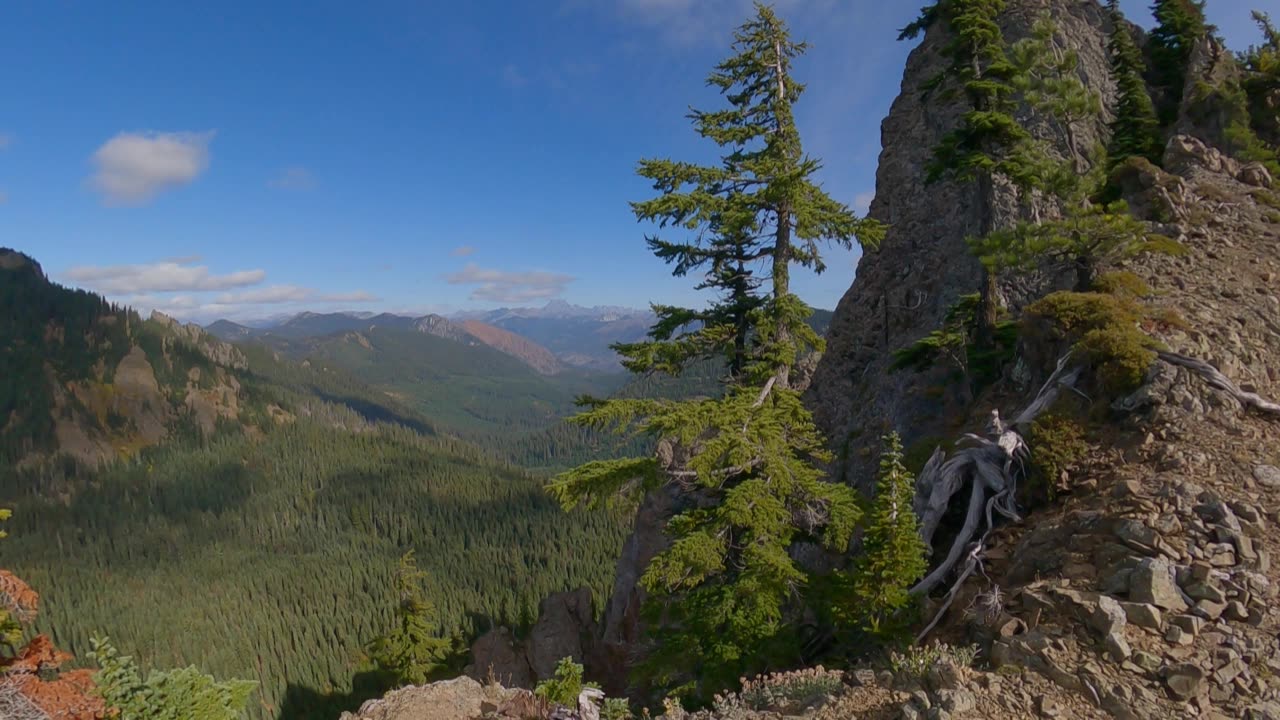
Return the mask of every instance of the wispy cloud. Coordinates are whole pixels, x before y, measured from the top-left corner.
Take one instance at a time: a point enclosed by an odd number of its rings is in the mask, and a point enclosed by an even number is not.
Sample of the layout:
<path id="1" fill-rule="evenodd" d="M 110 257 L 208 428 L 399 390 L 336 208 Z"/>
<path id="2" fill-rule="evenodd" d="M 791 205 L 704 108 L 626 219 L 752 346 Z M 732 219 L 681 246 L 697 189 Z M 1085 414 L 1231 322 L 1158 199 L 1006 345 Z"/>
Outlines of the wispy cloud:
<path id="1" fill-rule="evenodd" d="M 103 144 L 90 158 L 97 170 L 88 182 L 102 197 L 106 205 L 139 205 L 147 203 L 162 191 L 189 184 L 208 168 L 209 160 L 209 145 L 215 133 L 209 132 L 143 133 L 120 133 Z"/>
<path id="2" fill-rule="evenodd" d="M 130 295 L 158 292 L 219 291 L 250 286 L 263 282 L 266 272 L 260 269 L 238 271 L 222 275 L 213 274 L 207 266 L 192 264 L 199 259 L 187 258 L 146 264 L 107 266 L 74 266 L 65 273 L 66 278 L 78 284 L 105 294 Z"/>
<path id="3" fill-rule="evenodd" d="M 504 303 L 512 303 L 555 298 L 563 294 L 566 285 L 575 279 L 569 275 L 543 271 L 521 271 L 513 272 L 482 268 L 470 262 L 463 270 L 446 276 L 446 282 L 455 285 L 477 285 L 469 296 L 474 300 Z"/>
<path id="4" fill-rule="evenodd" d="M 299 166 L 291 166 L 283 169 L 269 181 L 268 185 L 273 188 L 284 190 L 303 191 L 313 189 L 316 185 L 316 180 L 314 176 L 307 168 Z"/>
<path id="5" fill-rule="evenodd" d="M 464 245 L 455 248 L 451 251 L 451 255 L 455 257 L 466 257 L 475 253 L 475 247 L 468 245 Z"/>
<path id="6" fill-rule="evenodd" d="M 274 304 L 302 302 L 345 302 L 354 303 L 377 302 L 379 298 L 369 293 L 362 291 L 339 293 L 325 293 L 309 288 L 292 285 L 276 285 L 234 293 L 224 293 L 215 298 L 215 303 L 226 305 L 247 305 Z"/>

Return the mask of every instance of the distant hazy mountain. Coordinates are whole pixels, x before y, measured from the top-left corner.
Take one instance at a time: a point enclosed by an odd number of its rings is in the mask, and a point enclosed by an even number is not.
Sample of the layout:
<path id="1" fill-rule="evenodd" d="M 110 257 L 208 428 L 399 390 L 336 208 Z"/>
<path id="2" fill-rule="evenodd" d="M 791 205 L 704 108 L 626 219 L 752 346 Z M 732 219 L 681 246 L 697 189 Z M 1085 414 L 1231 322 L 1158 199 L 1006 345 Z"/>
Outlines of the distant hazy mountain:
<path id="1" fill-rule="evenodd" d="M 473 319 L 455 322 L 439 315 L 416 317 L 382 313 L 323 313 L 303 312 L 264 328 L 253 328 L 226 320 L 218 320 L 205 328 L 209 333 L 227 341 L 260 340 L 301 340 L 321 338 L 340 333 L 370 331 L 376 329 L 421 333 L 471 345 L 485 345 L 517 359 L 542 374 L 554 374 L 566 368 L 552 352 L 530 340 L 498 327 Z"/>
<path id="2" fill-rule="evenodd" d="M 541 308 L 502 308 L 494 310 L 463 313 L 455 316 L 456 319 L 477 320 L 522 336 L 550 350 L 562 362 L 571 366 L 606 371 L 616 371 L 621 369 L 616 355 L 609 346 L 617 342 L 632 342 L 643 338 L 654 319 L 650 311 L 614 306 L 583 307 L 554 299 Z"/>

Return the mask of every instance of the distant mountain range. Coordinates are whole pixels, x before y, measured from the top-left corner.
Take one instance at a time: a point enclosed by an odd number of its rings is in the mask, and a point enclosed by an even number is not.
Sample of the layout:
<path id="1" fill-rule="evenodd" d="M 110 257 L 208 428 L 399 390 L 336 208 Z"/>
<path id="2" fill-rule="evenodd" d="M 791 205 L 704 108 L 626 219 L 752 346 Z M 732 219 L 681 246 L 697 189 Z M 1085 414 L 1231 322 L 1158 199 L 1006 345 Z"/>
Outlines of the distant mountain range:
<path id="1" fill-rule="evenodd" d="M 555 299 L 542 308 L 508 308 L 460 313 L 450 318 L 434 314 L 419 316 L 346 312 L 328 313 L 303 312 L 287 318 L 250 325 L 220 319 L 204 328 L 215 336 L 228 341 L 240 341 L 273 337 L 293 340 L 378 328 L 420 332 L 462 342 L 483 344 L 520 360 L 542 374 L 554 374 L 569 368 L 611 372 L 620 370 L 618 360 L 610 345 L 616 342 L 632 342 L 643 338 L 654 318 L 648 311 L 612 306 L 583 307 Z"/>

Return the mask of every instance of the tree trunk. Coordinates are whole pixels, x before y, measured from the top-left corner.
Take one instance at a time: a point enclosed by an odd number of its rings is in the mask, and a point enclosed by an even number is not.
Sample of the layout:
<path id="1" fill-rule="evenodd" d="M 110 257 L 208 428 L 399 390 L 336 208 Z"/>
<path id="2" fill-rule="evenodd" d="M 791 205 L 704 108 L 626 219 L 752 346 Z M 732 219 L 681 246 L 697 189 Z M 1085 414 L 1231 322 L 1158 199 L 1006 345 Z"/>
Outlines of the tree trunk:
<path id="1" fill-rule="evenodd" d="M 984 349 L 992 347 L 995 341 L 995 331 L 999 316 L 999 297 L 997 276 L 984 265 L 982 272 L 978 317 L 976 318 L 975 343 L 979 348 Z M 982 173 L 977 180 L 977 204 L 979 216 L 979 233 L 982 238 L 993 232 L 992 179 L 988 173 Z"/>
<path id="2" fill-rule="evenodd" d="M 777 225 L 773 258 L 773 297 L 776 302 L 789 294 L 789 278 L 791 243 L 791 214 L 788 206 L 784 204 L 777 210 Z M 791 367 L 786 364 L 777 368 L 775 372 L 779 386 L 783 388 L 788 387 Z M 778 324 L 775 341 L 780 344 L 791 343 L 791 330 L 783 323 Z"/>
<path id="3" fill-rule="evenodd" d="M 1092 290 L 1096 274 L 1096 270 L 1093 261 L 1087 258 L 1081 258 L 1076 261 L 1076 273 L 1075 292 L 1088 292 Z"/>

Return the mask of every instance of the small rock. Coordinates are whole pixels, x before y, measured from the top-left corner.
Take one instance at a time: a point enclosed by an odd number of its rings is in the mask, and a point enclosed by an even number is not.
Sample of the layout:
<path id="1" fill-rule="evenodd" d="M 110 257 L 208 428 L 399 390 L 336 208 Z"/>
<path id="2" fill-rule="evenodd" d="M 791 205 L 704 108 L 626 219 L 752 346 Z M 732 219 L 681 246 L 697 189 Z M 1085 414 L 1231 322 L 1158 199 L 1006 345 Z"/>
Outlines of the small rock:
<path id="1" fill-rule="evenodd" d="M 1217 603 L 1221 603 L 1226 601 L 1226 596 L 1223 590 L 1214 585 L 1207 582 L 1196 582 L 1185 587 L 1185 591 L 1188 596 L 1196 600 L 1206 600 Z"/>
<path id="2" fill-rule="evenodd" d="M 1161 659 L 1157 656 L 1144 651 L 1136 651 L 1132 658 L 1133 663 L 1144 670 L 1150 672 L 1156 672 L 1162 664 Z"/>
<path id="3" fill-rule="evenodd" d="M 1230 620 L 1242 622 L 1247 621 L 1250 616 L 1249 611 L 1245 604 L 1236 600 L 1228 602 L 1224 615 Z"/>
<path id="4" fill-rule="evenodd" d="M 1133 652 L 1124 637 L 1121 631 L 1118 629 L 1108 634 L 1104 639 L 1104 643 L 1113 660 L 1117 662 L 1122 662 L 1128 659 Z"/>
<path id="5" fill-rule="evenodd" d="M 1173 612 L 1183 612 L 1188 608 L 1175 583 L 1171 566 L 1165 558 L 1147 558 L 1142 560 L 1134 570 L 1130 578 L 1130 599 L 1135 602 L 1150 604 Z"/>
<path id="6" fill-rule="evenodd" d="M 1220 603 L 1207 600 L 1200 600 L 1195 606 L 1194 611 L 1199 615 L 1209 620 L 1216 620 L 1221 617 L 1226 608 L 1226 603 Z"/>
<path id="7" fill-rule="evenodd" d="M 1213 675 L 1214 680 L 1220 685 L 1226 685 L 1239 676 L 1248 668 L 1241 659 L 1237 658 L 1228 662 L 1216 670 Z"/>
<path id="8" fill-rule="evenodd" d="M 1242 183 L 1256 187 L 1266 188 L 1270 188 L 1273 182 L 1270 172 L 1261 162 L 1251 162 L 1242 166 L 1237 175 L 1237 179 Z"/>
<path id="9" fill-rule="evenodd" d="M 1136 626 L 1158 631 L 1162 628 L 1163 624 L 1161 611 L 1153 605 L 1142 603 L 1125 602 L 1120 604 L 1123 609 L 1128 622 Z"/>
<path id="10" fill-rule="evenodd" d="M 1127 623 L 1127 614 L 1118 601 L 1106 595 L 1098 596 L 1097 606 L 1090 618 L 1090 625 L 1102 635 L 1107 635 L 1115 632 Z"/>
<path id="11" fill-rule="evenodd" d="M 1270 465 L 1257 465 L 1253 471 L 1253 476 L 1256 481 L 1264 487 L 1272 489 L 1280 488 L 1280 468 Z"/>
<path id="12" fill-rule="evenodd" d="M 1204 686 L 1205 673 L 1199 666 L 1189 663 L 1183 663 L 1170 668 L 1166 683 L 1172 692 L 1177 696 L 1184 699 L 1192 698 L 1200 694 Z"/>
<path id="13" fill-rule="evenodd" d="M 1194 636 L 1198 635 L 1206 622 L 1202 618 L 1191 615 L 1178 615 L 1170 618 L 1169 623 L 1174 626 L 1178 627 L 1188 634 Z"/>
<path id="14" fill-rule="evenodd" d="M 1189 633 L 1185 632 L 1182 628 L 1176 625 L 1171 625 L 1167 630 L 1165 636 L 1165 640 L 1170 643 L 1177 646 L 1186 646 L 1191 644 L 1193 640 L 1193 636 Z"/>
<path id="15" fill-rule="evenodd" d="M 924 713 L 914 705 L 910 703 L 904 703 L 900 709 L 900 713 L 902 720 L 925 720 L 926 717 Z"/>
<path id="16" fill-rule="evenodd" d="M 965 690 L 941 690 L 937 692 L 938 704 L 942 709 L 950 713 L 961 714 L 971 711 L 976 707 L 976 700 L 972 692 Z"/>
<path id="17" fill-rule="evenodd" d="M 1039 713 L 1042 717 L 1057 717 L 1061 715 L 1062 711 L 1062 706 L 1058 700 L 1048 695 L 1041 695 L 1037 701 L 1037 705 Z"/>

